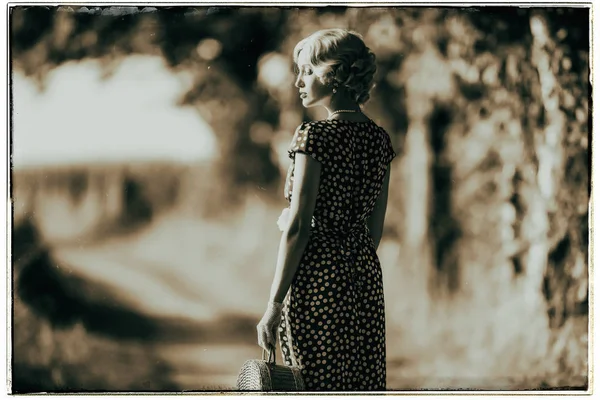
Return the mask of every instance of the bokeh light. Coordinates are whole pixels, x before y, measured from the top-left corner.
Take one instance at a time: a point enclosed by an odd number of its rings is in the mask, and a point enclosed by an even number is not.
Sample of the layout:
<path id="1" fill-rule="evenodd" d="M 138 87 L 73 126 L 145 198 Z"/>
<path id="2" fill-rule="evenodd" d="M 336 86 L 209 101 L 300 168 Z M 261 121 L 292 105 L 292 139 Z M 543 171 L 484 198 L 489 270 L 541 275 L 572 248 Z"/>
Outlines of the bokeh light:
<path id="1" fill-rule="evenodd" d="M 382 264 L 386 297 L 388 384 L 389 390 L 586 388 L 588 380 L 588 207 L 590 195 L 589 142 L 589 9 L 560 7 L 534 9 L 518 7 L 444 8 L 426 7 L 285 8 L 269 7 L 11 7 L 12 122 L 13 294 L 12 391 L 138 391 L 231 390 L 244 360 L 260 357 L 255 328 L 267 301 L 280 238 L 276 222 L 284 206 L 283 181 L 290 161 L 286 151 L 296 127 L 303 121 L 327 116 L 324 110 L 302 109 L 292 73 L 292 51 L 297 41 L 321 28 L 346 27 L 361 33 L 379 60 L 374 92 L 363 110 L 389 132 L 398 156 L 393 165 L 384 237 L 378 253 Z"/>

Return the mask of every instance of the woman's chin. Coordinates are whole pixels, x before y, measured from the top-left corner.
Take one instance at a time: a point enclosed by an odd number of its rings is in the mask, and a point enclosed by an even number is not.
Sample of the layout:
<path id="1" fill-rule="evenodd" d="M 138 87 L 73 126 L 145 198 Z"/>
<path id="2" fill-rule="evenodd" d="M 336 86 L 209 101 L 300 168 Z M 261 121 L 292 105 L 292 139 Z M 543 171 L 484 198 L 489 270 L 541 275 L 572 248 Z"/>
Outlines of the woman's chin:
<path id="1" fill-rule="evenodd" d="M 316 104 L 312 101 L 307 98 L 303 98 L 302 101 L 302 105 L 306 108 L 314 107 Z"/>

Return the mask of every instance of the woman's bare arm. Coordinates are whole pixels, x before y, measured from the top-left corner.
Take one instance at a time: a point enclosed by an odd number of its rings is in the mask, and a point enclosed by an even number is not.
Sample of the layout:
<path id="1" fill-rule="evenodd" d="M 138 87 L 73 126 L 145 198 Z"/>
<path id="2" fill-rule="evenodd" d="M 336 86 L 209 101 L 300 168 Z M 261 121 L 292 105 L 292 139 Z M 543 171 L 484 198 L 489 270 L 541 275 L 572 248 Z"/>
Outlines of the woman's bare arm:
<path id="1" fill-rule="evenodd" d="M 312 219 L 316 203 L 320 181 L 321 163 L 303 153 L 295 153 L 294 183 L 289 215 L 289 221 L 283 232 L 279 248 L 276 270 L 271 290 L 270 301 L 282 303 L 292 282 L 309 239 Z"/>
<path id="2" fill-rule="evenodd" d="M 390 166 L 388 166 L 380 195 L 376 201 L 374 209 L 367 222 L 367 225 L 375 245 L 375 249 L 378 249 L 382 237 L 385 217 L 387 207 L 390 175 Z"/>

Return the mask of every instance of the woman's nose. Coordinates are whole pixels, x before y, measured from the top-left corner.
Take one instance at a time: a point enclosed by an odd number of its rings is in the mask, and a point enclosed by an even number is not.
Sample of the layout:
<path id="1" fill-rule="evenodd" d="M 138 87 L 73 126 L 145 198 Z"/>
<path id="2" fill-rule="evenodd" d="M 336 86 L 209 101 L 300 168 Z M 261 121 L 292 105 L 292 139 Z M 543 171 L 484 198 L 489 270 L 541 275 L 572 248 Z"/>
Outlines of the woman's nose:
<path id="1" fill-rule="evenodd" d="M 299 88 L 304 86 L 304 85 L 303 81 L 302 81 L 300 76 L 298 76 L 295 82 L 295 87 Z"/>

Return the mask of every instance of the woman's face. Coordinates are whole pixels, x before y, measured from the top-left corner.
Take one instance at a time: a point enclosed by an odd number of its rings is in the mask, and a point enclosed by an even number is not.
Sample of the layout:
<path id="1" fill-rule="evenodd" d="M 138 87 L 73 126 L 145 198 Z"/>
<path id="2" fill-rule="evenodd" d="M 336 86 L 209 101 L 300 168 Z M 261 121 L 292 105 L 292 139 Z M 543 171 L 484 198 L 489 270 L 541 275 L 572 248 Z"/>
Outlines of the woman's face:
<path id="1" fill-rule="evenodd" d="M 323 105 L 331 99 L 332 92 L 330 88 L 323 84 L 316 75 L 304 54 L 304 50 L 302 50 L 299 55 L 298 60 L 298 76 L 294 85 L 299 89 L 300 96 L 304 107 L 311 107 L 319 105 Z"/>

